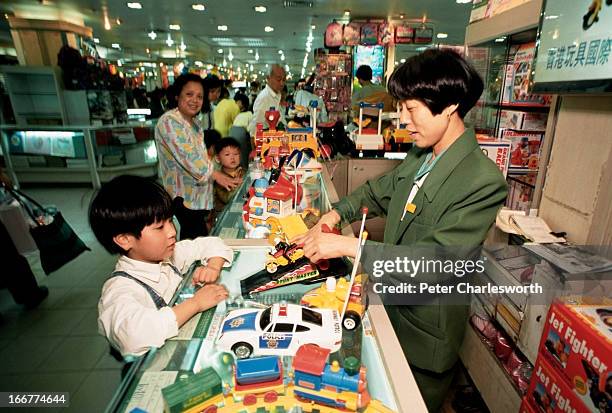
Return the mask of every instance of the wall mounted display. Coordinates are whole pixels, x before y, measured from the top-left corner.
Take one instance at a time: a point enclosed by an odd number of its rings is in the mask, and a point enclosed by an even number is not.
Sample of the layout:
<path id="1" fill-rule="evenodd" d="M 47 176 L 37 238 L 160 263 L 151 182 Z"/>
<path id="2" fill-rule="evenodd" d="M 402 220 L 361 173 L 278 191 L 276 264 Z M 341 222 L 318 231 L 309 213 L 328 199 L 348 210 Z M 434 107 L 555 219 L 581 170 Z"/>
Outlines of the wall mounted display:
<path id="1" fill-rule="evenodd" d="M 354 46 L 358 45 L 360 41 L 361 29 L 361 24 L 355 22 L 351 22 L 345 25 L 344 24 L 343 37 L 343 41 L 344 45 L 349 46 Z"/>
<path id="2" fill-rule="evenodd" d="M 612 61 L 610 57 L 612 38 L 610 27 L 612 27 L 612 5 L 609 0 L 589 1 L 546 0 L 539 28 L 539 45 L 537 51 L 535 69 L 535 91 L 540 92 L 571 93 L 591 93 L 612 92 Z"/>
<path id="3" fill-rule="evenodd" d="M 376 45 L 378 41 L 378 28 L 379 28 L 377 23 L 366 23 L 361 26 L 361 45 Z"/>
<path id="4" fill-rule="evenodd" d="M 433 39 L 434 31 L 432 27 L 421 26 L 414 27 L 414 44 L 427 44 L 431 43 Z"/>
<path id="5" fill-rule="evenodd" d="M 355 78 L 357 68 L 362 65 L 367 65 L 371 67 L 372 71 L 372 82 L 376 84 L 383 84 L 383 77 L 385 68 L 384 63 L 385 50 L 383 46 L 360 46 L 355 47 L 353 59 L 354 63 L 353 68 L 353 78 Z"/>
<path id="6" fill-rule="evenodd" d="M 414 28 L 407 24 L 397 25 L 395 32 L 395 43 L 402 44 L 408 44 L 414 42 Z"/>

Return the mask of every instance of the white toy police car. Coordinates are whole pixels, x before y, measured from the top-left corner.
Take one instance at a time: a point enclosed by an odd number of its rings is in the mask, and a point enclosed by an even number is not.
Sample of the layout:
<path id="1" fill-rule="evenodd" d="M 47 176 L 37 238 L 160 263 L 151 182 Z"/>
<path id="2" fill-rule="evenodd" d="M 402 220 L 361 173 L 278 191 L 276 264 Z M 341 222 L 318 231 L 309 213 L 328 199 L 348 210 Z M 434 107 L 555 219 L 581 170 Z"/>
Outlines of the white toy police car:
<path id="1" fill-rule="evenodd" d="M 222 322 L 221 334 L 217 340 L 218 347 L 224 351 L 232 352 L 240 359 L 249 357 L 253 355 L 286 355 L 293 356 L 302 344 L 315 344 L 321 347 L 329 349 L 333 352 L 338 350 L 341 346 L 342 334 L 338 311 L 329 309 L 312 309 L 293 304 L 273 304 L 272 306 L 262 310 L 244 309 L 231 311 Z"/>

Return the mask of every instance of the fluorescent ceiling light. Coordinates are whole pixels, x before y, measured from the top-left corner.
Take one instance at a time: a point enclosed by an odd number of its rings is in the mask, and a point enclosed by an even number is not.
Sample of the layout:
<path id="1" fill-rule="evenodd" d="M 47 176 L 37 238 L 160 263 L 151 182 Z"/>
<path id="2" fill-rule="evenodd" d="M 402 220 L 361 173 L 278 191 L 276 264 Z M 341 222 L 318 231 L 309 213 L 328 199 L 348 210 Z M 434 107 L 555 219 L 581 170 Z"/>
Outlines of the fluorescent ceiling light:
<path id="1" fill-rule="evenodd" d="M 285 60 L 285 56 L 283 53 L 280 57 L 281 61 L 284 61 Z"/>
<path id="2" fill-rule="evenodd" d="M 155 40 L 157 36 L 157 35 L 155 31 L 150 31 L 148 34 L 148 36 L 151 40 Z"/>
<path id="3" fill-rule="evenodd" d="M 274 31 L 274 28 L 271 26 L 265 26 L 264 30 L 266 31 L 264 32 L 270 32 Z"/>
<path id="4" fill-rule="evenodd" d="M 227 31 L 228 29 L 227 25 L 218 25 L 217 28 L 218 31 Z"/>
<path id="5" fill-rule="evenodd" d="M 99 38 L 93 38 L 94 43 L 99 44 L 100 41 Z"/>
<path id="6" fill-rule="evenodd" d="M 404 59 L 403 57 L 400 61 L 401 63 L 405 63 L 406 61 L 405 57 Z"/>
<path id="7" fill-rule="evenodd" d="M 142 4 L 139 2 L 127 2 L 127 7 L 131 9 L 142 9 Z"/>
<path id="8" fill-rule="evenodd" d="M 315 25 L 311 25 L 311 29 L 314 30 L 316 29 L 316 26 Z"/>
<path id="9" fill-rule="evenodd" d="M 198 11 L 205 11 L 205 6 L 202 4 L 198 3 L 196 4 L 192 4 L 192 9 Z"/>
<path id="10" fill-rule="evenodd" d="M 222 50 L 221 48 L 216 51 L 220 54 L 224 53 L 223 52 L 223 48 Z"/>
<path id="11" fill-rule="evenodd" d="M 461 4 L 465 4 L 472 3 L 472 0 L 456 0 L 456 3 Z"/>
<path id="12" fill-rule="evenodd" d="M 194 64 L 199 67 L 202 67 L 203 66 L 203 62 L 199 61 L 195 61 Z"/>
<path id="13" fill-rule="evenodd" d="M 495 39 L 495 42 L 500 43 L 505 41 L 506 39 L 505 35 L 504 37 L 500 37 Z"/>
<path id="14" fill-rule="evenodd" d="M 260 5 L 259 6 L 255 6 L 254 9 L 257 12 L 261 13 L 265 13 L 267 10 L 268 9 L 264 6 Z"/>
<path id="15" fill-rule="evenodd" d="M 560 17 L 557 15 L 549 15 L 545 17 L 546 20 L 550 20 L 557 19 Z"/>
<path id="16" fill-rule="evenodd" d="M 278 50 L 278 54 L 284 54 L 283 50 Z"/>
<path id="17" fill-rule="evenodd" d="M 348 9 L 344 11 L 344 16 L 349 16 L 350 14 L 350 9 L 349 11 Z"/>
<path id="18" fill-rule="evenodd" d="M 174 30 L 177 31 L 181 30 L 181 26 L 177 24 L 170 24 L 169 27 L 170 30 Z"/>
<path id="19" fill-rule="evenodd" d="M 113 48 L 120 49 L 120 45 L 117 43 L 112 43 L 111 46 Z"/>
<path id="20" fill-rule="evenodd" d="M 248 53 L 251 54 L 253 53 L 253 49 L 248 49 Z"/>
<path id="21" fill-rule="evenodd" d="M 437 33 L 436 37 L 440 39 L 444 39 L 448 37 L 448 34 L 446 33 Z"/>

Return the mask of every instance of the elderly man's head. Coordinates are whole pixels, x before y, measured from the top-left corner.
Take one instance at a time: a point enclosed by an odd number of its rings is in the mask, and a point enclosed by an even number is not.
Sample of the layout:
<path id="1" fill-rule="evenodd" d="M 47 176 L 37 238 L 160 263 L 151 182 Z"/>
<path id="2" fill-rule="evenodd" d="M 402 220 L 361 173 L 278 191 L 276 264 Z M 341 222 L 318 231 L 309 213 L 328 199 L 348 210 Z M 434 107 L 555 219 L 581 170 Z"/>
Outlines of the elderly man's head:
<path id="1" fill-rule="evenodd" d="M 286 74 L 284 69 L 281 65 L 274 64 L 271 68 L 268 77 L 268 84 L 276 93 L 280 93 L 285 85 L 286 79 Z"/>

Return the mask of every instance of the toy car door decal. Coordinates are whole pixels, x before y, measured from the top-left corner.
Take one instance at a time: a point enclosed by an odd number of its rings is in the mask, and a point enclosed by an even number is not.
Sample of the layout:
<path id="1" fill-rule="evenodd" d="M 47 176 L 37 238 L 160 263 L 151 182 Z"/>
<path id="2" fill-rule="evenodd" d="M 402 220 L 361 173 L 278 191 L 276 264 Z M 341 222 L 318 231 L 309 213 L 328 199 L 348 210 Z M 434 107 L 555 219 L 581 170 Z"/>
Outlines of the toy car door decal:
<path id="1" fill-rule="evenodd" d="M 259 345 L 261 349 L 288 349 L 293 339 L 293 324 L 283 323 L 276 323 L 271 330 L 271 332 L 265 332 L 260 336 Z"/>

